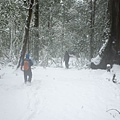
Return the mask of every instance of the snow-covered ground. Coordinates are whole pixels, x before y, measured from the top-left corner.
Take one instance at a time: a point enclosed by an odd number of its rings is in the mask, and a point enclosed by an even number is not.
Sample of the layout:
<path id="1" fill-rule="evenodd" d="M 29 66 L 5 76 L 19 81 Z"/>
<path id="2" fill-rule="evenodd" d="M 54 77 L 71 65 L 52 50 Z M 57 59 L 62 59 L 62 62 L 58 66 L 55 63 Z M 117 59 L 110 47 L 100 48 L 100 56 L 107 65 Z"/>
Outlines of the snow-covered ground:
<path id="1" fill-rule="evenodd" d="M 19 70 L 15 70 L 14 68 L 10 67 L 6 67 L 0 70 L 0 120 L 120 120 L 120 84 L 116 84 L 112 82 L 113 73 L 116 73 L 116 78 L 119 83 L 120 79 L 120 66 L 115 65 L 110 73 L 105 70 L 100 70 L 84 69 L 78 70 L 74 68 L 69 69 L 61 68 L 47 68 L 45 69 L 41 67 L 37 67 L 33 69 L 33 75 L 32 84 L 29 86 L 25 85 L 23 79 L 23 72 Z"/>

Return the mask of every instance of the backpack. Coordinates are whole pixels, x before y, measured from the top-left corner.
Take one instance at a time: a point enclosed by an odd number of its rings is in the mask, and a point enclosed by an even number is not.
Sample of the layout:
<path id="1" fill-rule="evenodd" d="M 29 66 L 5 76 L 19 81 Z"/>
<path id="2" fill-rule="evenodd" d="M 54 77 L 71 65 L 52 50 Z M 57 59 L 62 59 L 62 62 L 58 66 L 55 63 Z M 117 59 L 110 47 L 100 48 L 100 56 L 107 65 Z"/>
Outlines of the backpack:
<path id="1" fill-rule="evenodd" d="M 28 70 L 29 68 L 29 60 L 24 60 L 24 67 L 23 65 L 24 69 L 24 70 Z"/>

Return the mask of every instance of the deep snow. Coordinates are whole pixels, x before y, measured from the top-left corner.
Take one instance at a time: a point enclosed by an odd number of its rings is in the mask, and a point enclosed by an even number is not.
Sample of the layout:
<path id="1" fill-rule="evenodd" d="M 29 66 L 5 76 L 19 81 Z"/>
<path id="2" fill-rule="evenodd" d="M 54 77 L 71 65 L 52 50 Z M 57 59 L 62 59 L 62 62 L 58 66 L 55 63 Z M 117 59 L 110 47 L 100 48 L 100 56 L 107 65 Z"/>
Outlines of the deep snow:
<path id="1" fill-rule="evenodd" d="M 120 77 L 120 66 L 114 65 L 113 69 L 110 73 L 105 70 L 101 70 L 83 69 L 79 70 L 71 68 L 72 69 L 58 68 L 47 68 L 45 69 L 41 67 L 37 67 L 33 69 L 33 75 L 32 84 L 29 86 L 25 85 L 23 79 L 23 72 L 12 67 L 5 67 L 0 70 L 0 78 L 1 76 L 0 83 L 0 120 L 120 120 L 120 113 L 119 115 L 120 107 L 120 84 L 116 84 L 112 82 L 112 78 L 114 73 L 116 74 L 116 78 L 119 83 Z"/>

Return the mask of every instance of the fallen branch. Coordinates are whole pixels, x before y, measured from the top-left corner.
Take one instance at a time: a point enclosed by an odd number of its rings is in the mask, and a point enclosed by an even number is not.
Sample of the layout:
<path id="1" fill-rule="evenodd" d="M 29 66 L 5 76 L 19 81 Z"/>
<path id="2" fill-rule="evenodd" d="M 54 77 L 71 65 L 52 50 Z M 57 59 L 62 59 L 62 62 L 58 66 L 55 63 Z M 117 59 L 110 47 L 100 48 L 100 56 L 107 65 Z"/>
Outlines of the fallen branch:
<path id="1" fill-rule="evenodd" d="M 117 110 L 117 109 L 110 109 L 105 112 L 108 112 L 112 110 L 114 110 L 117 111 L 120 115 L 120 111 Z"/>

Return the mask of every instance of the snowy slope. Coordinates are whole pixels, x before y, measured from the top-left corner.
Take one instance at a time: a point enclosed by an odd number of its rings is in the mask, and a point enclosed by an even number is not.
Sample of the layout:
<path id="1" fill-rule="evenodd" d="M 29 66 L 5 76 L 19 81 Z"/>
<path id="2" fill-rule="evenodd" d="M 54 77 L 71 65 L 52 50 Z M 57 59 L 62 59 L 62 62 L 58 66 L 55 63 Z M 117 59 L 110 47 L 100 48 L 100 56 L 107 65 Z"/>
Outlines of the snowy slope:
<path id="1" fill-rule="evenodd" d="M 104 70 L 97 70 L 85 69 L 79 70 L 75 69 L 55 68 L 47 68 L 45 69 L 41 67 L 36 67 L 33 71 L 33 77 L 31 86 L 24 85 L 23 76 L 23 72 L 19 70 L 15 71 L 12 67 L 7 67 L 0 70 L 0 75 L 2 75 L 0 81 L 0 120 L 120 120 L 120 113 L 119 115 L 120 107 L 120 84 L 116 84 L 112 82 L 113 73 L 116 73 L 116 78 L 119 82 L 120 76 L 119 72 L 120 70 L 120 66 L 115 65 L 111 73 L 109 73 Z"/>

